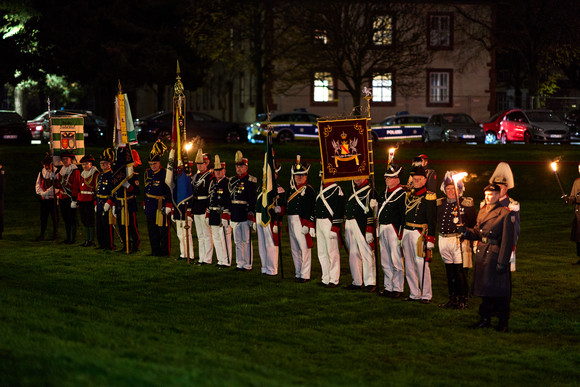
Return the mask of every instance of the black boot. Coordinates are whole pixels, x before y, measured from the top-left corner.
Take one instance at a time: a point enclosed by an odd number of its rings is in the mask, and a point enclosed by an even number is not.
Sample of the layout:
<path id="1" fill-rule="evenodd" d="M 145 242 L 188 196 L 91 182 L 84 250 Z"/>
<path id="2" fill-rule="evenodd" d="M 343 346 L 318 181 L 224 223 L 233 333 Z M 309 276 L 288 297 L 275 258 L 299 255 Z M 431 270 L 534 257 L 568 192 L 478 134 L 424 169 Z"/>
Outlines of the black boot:
<path id="1" fill-rule="evenodd" d="M 487 328 L 491 326 L 489 318 L 486 318 L 482 317 L 479 322 L 469 327 L 473 329 Z"/>
<path id="2" fill-rule="evenodd" d="M 448 308 L 456 308 L 458 301 L 457 296 L 456 296 L 453 294 L 449 296 L 449 298 L 448 302 L 443 304 L 439 304 L 439 307 Z"/>

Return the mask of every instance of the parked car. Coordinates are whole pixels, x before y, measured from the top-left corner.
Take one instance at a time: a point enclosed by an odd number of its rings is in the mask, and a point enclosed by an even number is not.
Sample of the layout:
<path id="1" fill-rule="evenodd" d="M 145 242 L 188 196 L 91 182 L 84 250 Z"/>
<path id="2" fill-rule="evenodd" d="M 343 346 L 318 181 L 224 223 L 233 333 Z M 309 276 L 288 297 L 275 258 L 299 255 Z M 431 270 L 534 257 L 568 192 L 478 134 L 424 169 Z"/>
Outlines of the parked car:
<path id="1" fill-rule="evenodd" d="M 66 109 L 61 110 L 51 110 L 50 115 L 51 117 L 74 116 L 83 116 L 84 126 L 84 139 L 87 144 L 101 145 L 105 143 L 107 126 L 107 120 L 104 118 L 94 114 L 90 111 L 86 110 Z M 50 139 L 49 115 L 48 111 L 43 113 L 31 120 L 27 121 L 27 124 L 31 131 L 33 139 L 40 139 L 42 143 L 48 143 Z"/>
<path id="2" fill-rule="evenodd" d="M 580 141 L 580 110 L 572 110 L 565 115 L 564 123 L 568 126 L 570 135 L 570 141 Z"/>
<path id="3" fill-rule="evenodd" d="M 424 142 L 434 141 L 465 142 L 470 142 L 485 143 L 485 134 L 483 129 L 469 115 L 462 113 L 448 113 L 446 114 L 436 114 L 431 116 L 425 127 L 422 138 Z"/>
<path id="4" fill-rule="evenodd" d="M 25 120 L 15 111 L 0 110 L 0 141 L 2 144 L 11 143 L 17 143 L 29 145 L 32 139 L 31 132 L 28 127 Z"/>
<path id="5" fill-rule="evenodd" d="M 526 143 L 533 142 L 570 142 L 570 136 L 569 130 L 565 123 L 556 115 L 551 110 L 528 110 L 514 109 L 505 113 L 500 122 L 497 136 L 501 143 L 506 143 L 510 141 L 522 141 Z"/>
<path id="6" fill-rule="evenodd" d="M 388 116 L 384 120 L 377 124 L 372 125 L 372 131 L 373 141 L 393 139 L 393 140 L 408 139 L 420 139 L 423 134 L 425 125 L 429 119 L 428 115 L 397 114 L 397 115 Z"/>
<path id="7" fill-rule="evenodd" d="M 287 113 L 280 113 L 273 116 L 270 120 L 270 125 L 272 129 L 272 134 L 273 138 L 281 142 L 292 141 L 296 139 L 318 139 L 318 130 L 317 121 L 320 117 L 316 114 L 310 113 L 301 109 Z M 253 140 L 266 138 L 267 134 L 268 125 L 266 116 L 263 121 L 259 121 L 251 124 L 247 127 L 248 133 L 248 138 Z"/>
<path id="8" fill-rule="evenodd" d="M 230 142 L 239 142 L 246 139 L 245 125 L 221 120 L 206 113 L 194 112 L 187 111 L 186 115 L 186 132 L 187 138 L 192 138 L 199 136 L 204 139 Z M 172 132 L 173 116 L 172 112 L 161 111 L 137 119 L 133 122 L 136 129 L 139 142 L 153 142 L 159 139 L 166 141 L 170 141 Z"/>
<path id="9" fill-rule="evenodd" d="M 497 113 L 491 117 L 486 121 L 479 125 L 483 128 L 486 135 L 485 144 L 494 144 L 498 143 L 499 139 L 498 134 L 500 130 L 500 124 L 503 120 L 505 116 L 508 111 L 504 110 Z"/>

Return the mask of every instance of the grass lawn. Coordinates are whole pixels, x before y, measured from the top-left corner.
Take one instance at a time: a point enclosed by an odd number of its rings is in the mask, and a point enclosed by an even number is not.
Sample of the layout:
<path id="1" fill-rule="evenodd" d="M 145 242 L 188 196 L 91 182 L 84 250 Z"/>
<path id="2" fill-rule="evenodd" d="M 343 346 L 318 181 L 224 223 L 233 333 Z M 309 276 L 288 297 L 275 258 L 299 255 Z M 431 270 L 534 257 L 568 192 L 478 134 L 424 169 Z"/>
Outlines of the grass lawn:
<path id="1" fill-rule="evenodd" d="M 447 300 L 447 287 L 444 266 L 437 252 L 432 263 L 433 301 L 429 306 L 382 298 L 372 294 L 319 287 L 320 267 L 313 248 L 313 281 L 301 285 L 291 280 L 294 274 L 287 236 L 282 242 L 284 279 L 261 276 L 254 233 L 254 271 L 219 270 L 214 266 L 195 266 L 170 258 L 150 257 L 144 214 L 138 213 L 142 239 L 141 252 L 132 255 L 59 244 L 55 242 L 32 243 L 39 232 L 39 208 L 33 185 L 47 146 L 12 147 L 0 145 L 0 162 L 6 170 L 7 183 L 4 239 L 0 240 L 0 386 L 131 386 L 214 385 L 253 386 L 306 385 L 310 386 L 459 385 L 580 385 L 580 266 L 570 265 L 577 260 L 574 244 L 568 240 L 573 209 L 562 204 L 559 189 L 547 161 L 562 155 L 561 178 L 567 192 L 578 173 L 575 162 L 580 160 L 578 146 L 536 145 L 481 146 L 413 143 L 400 144 L 396 159 L 405 166 L 405 180 L 411 159 L 422 152 L 428 154 L 440 180 L 448 168 L 470 172 L 465 192 L 479 203 L 483 196 L 482 190 L 499 160 L 510 161 L 517 186 L 509 194 L 521 202 L 521 235 L 518 245 L 509 334 L 501 334 L 492 329 L 474 331 L 466 327 L 476 322 L 479 299 L 472 298 L 466 311 L 440 309 L 437 304 Z M 264 145 L 205 144 L 204 149 L 228 162 L 228 176 L 233 174 L 233 157 L 239 147 L 250 160 L 250 172 L 260 179 Z M 288 187 L 289 163 L 298 150 L 306 160 L 320 158 L 317 142 L 297 142 L 275 146 L 277 159 L 285 160 L 279 182 Z M 341 286 L 351 283 L 347 255 L 342 251 Z M 384 190 L 384 162 L 377 164 L 377 190 Z M 309 183 L 317 190 L 319 164 L 312 165 Z M 389 144 L 380 143 L 374 157 L 384 161 Z M 142 160 L 146 162 L 150 144 L 138 147 Z M 88 148 L 97 157 L 102 149 Z"/>

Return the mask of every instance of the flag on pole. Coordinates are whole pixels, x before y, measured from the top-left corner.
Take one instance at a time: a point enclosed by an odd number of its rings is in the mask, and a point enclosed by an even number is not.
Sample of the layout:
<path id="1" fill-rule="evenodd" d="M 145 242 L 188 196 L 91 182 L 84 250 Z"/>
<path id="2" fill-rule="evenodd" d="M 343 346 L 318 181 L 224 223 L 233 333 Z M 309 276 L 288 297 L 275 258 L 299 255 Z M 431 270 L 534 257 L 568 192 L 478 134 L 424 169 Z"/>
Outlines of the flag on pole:
<path id="1" fill-rule="evenodd" d="M 84 120 L 82 115 L 71 115 L 52 118 L 50 119 L 51 147 L 55 165 L 60 165 L 60 154 L 64 152 L 73 153 L 79 161 L 85 154 L 84 137 Z"/>
<path id="2" fill-rule="evenodd" d="M 368 118 L 361 118 L 359 119 L 331 120 L 318 122 L 319 138 L 321 152 L 322 168 L 323 174 L 322 179 L 324 183 L 330 182 L 369 178 L 370 174 L 370 169 L 368 137 Z"/>
<path id="3" fill-rule="evenodd" d="M 261 222 L 263 226 L 267 226 L 271 220 L 271 211 L 274 206 L 277 195 L 277 185 L 276 181 L 273 151 L 272 144 L 272 134 L 269 130 L 266 144 L 263 169 L 262 190 L 262 194 L 261 201 L 262 199 Z"/>
<path id="4" fill-rule="evenodd" d="M 127 95 L 120 91 L 115 98 L 115 111 L 116 123 L 115 127 L 116 133 L 115 137 L 117 141 L 116 146 L 123 147 L 127 144 L 133 145 L 138 144 L 129 103 Z"/>

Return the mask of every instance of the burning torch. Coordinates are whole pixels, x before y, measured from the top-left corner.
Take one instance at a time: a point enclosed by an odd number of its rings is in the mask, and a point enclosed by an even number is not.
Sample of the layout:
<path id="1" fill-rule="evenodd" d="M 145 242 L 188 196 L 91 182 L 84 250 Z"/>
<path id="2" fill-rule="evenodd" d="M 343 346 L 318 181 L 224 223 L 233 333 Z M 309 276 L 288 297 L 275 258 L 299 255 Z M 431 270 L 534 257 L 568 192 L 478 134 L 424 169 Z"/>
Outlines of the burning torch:
<path id="1" fill-rule="evenodd" d="M 468 174 L 465 172 L 461 172 L 452 176 L 452 179 L 454 183 L 454 187 L 456 196 L 457 207 L 458 215 L 458 224 L 462 224 L 461 214 L 460 207 L 460 201 L 458 189 L 458 182 L 462 180 Z"/>
<path id="2" fill-rule="evenodd" d="M 562 194 L 562 198 L 564 198 L 566 195 L 561 183 L 557 170 L 558 166 L 559 159 L 556 159 L 555 161 L 550 164 L 555 176 Z"/>
<path id="3" fill-rule="evenodd" d="M 388 164 L 389 166 L 392 162 L 393 161 L 396 150 L 396 148 L 390 148 L 388 151 Z"/>

